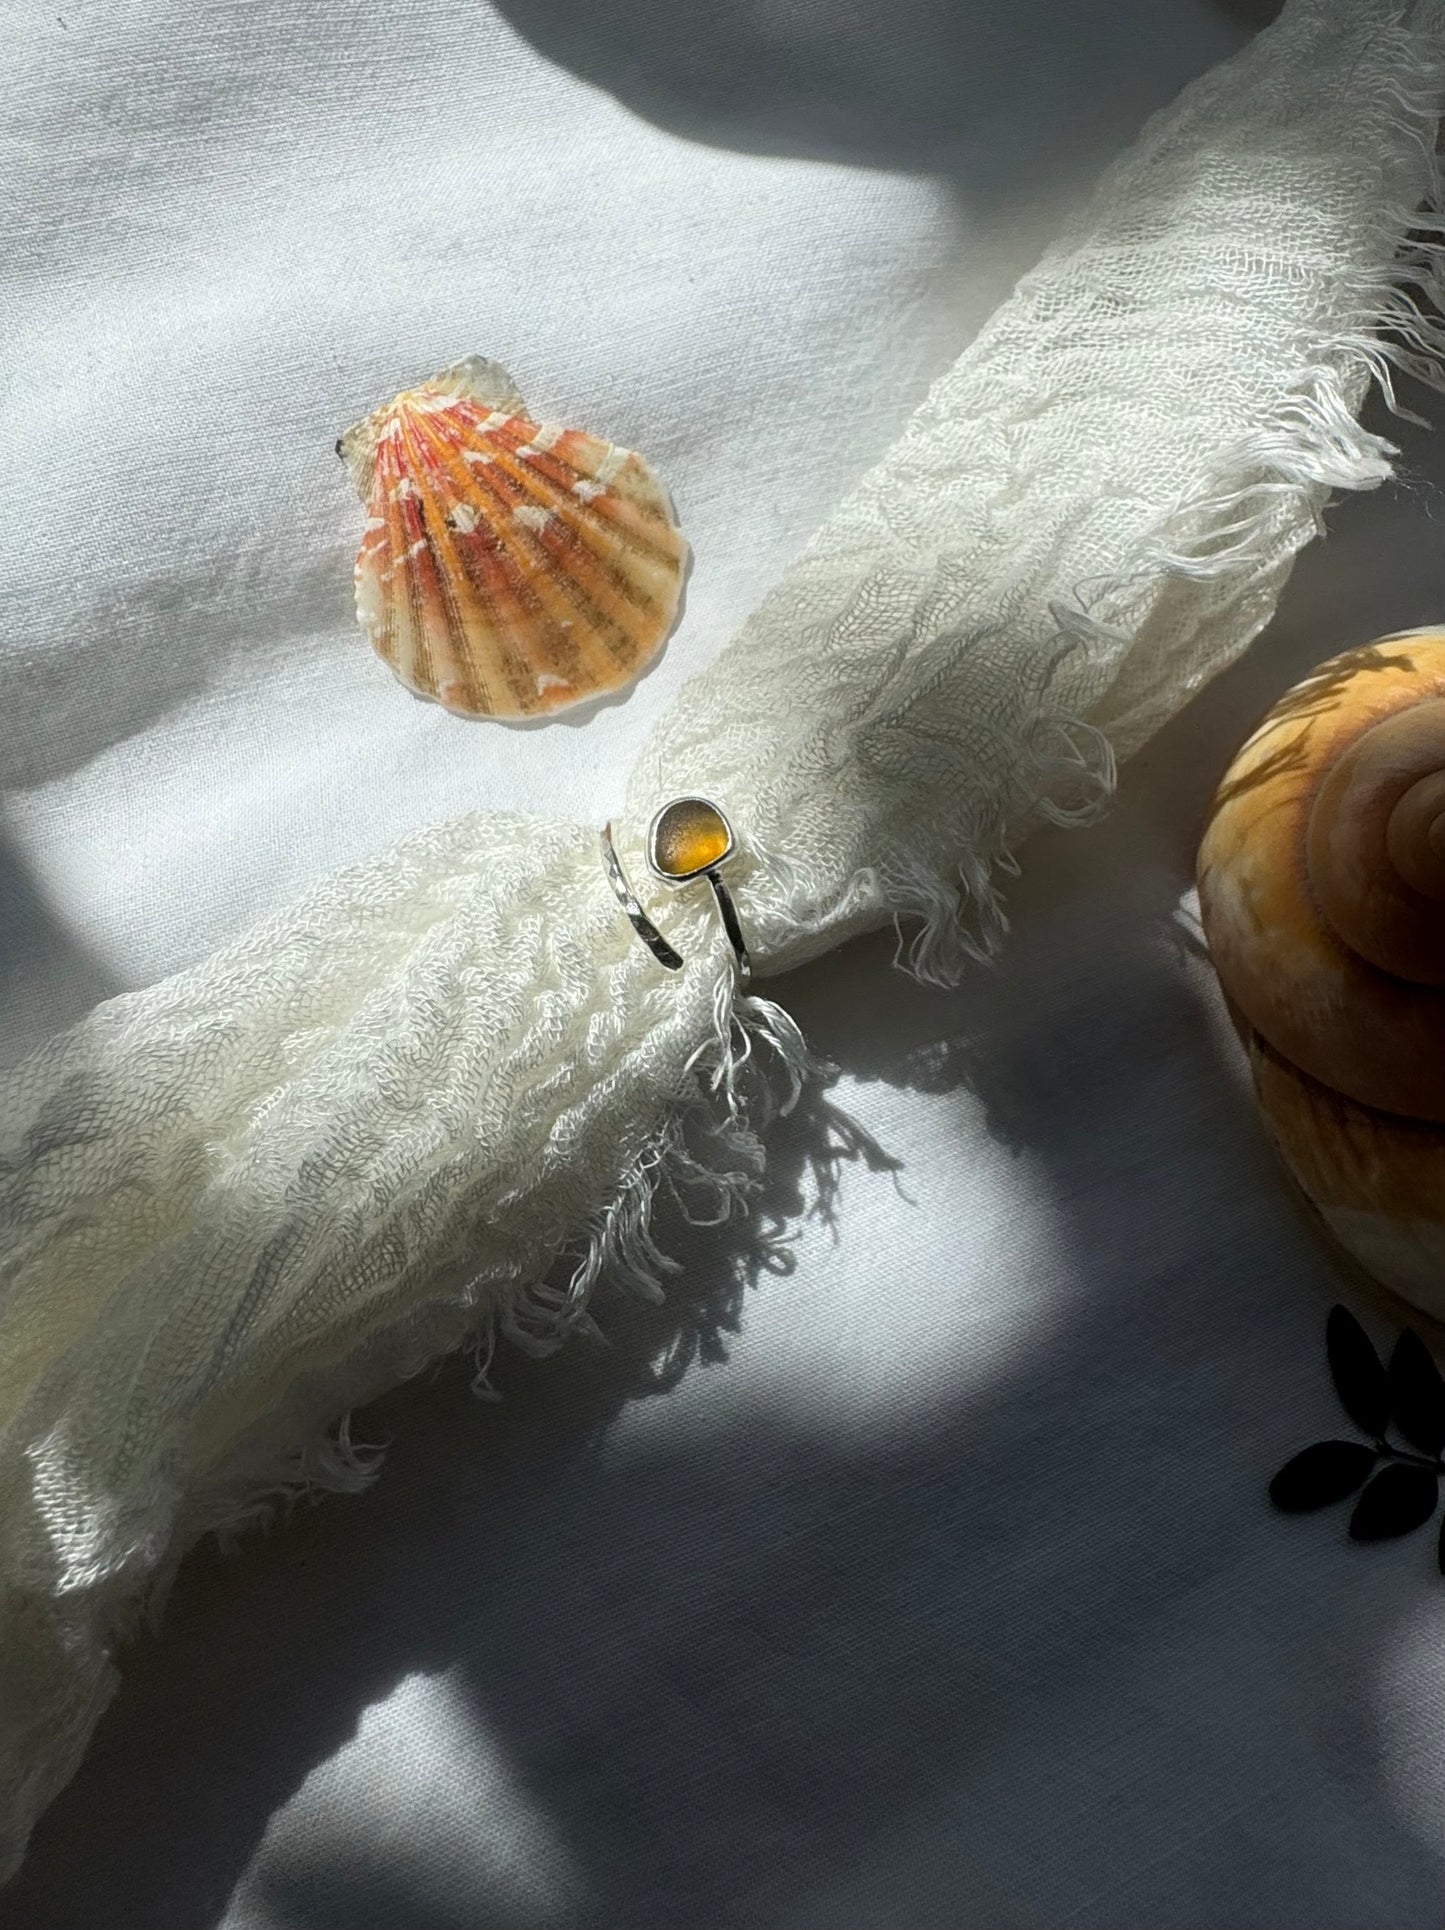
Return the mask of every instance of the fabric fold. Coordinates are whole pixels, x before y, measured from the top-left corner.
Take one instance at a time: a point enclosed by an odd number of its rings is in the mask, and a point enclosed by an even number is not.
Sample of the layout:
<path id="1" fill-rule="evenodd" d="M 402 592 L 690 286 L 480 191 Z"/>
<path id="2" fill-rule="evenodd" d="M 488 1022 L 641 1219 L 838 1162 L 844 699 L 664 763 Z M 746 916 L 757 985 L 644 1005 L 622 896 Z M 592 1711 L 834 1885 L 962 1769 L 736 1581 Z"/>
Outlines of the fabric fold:
<path id="1" fill-rule="evenodd" d="M 0 1154 L 0 1866 L 14 1867 L 37 1813 L 72 1771 L 115 1680 L 113 1650 L 200 1530 L 245 1518 L 278 1489 L 364 1480 L 336 1417 L 448 1348 L 510 1337 L 546 1350 L 583 1322 L 599 1277 L 655 1295 L 668 1271 L 647 1230 L 654 1191 L 665 1183 L 702 1219 L 744 1204 L 757 1182 L 766 1113 L 794 1096 L 808 1061 L 796 1027 L 769 997 L 739 998 L 703 886 L 646 900 L 688 964 L 665 974 L 635 939 L 606 883 L 592 826 L 478 815 L 424 831 L 322 885 L 197 968 L 109 1004 L 23 1065 L 10 1082 Z M 899 442 L 829 520 L 726 652 L 687 686 L 637 763 L 617 839 L 636 885 L 642 832 L 657 805 L 689 791 L 716 797 L 742 836 L 735 891 L 759 975 L 776 974 L 870 927 L 899 920 L 919 973 L 943 980 L 995 946 L 1005 923 L 994 874 L 1038 822 L 1086 823 L 1106 804 L 1116 757 L 1126 755 L 1259 632 L 1332 490 L 1378 485 L 1394 451 L 1357 421 L 1368 386 L 1399 364 L 1434 378 L 1442 7 L 1381 0 L 1292 0 L 1277 25 L 1156 118 L 1105 179 L 1081 227 L 1057 244 L 933 391 Z"/>

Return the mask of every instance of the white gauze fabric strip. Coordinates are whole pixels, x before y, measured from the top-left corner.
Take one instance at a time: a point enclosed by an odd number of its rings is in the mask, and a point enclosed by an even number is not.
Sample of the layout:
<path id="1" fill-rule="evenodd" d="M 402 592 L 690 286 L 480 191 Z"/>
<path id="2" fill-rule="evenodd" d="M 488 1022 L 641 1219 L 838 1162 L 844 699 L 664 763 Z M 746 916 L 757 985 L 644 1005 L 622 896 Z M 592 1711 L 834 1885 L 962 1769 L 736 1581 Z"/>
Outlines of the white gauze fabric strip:
<path id="1" fill-rule="evenodd" d="M 40 1808 L 70 1774 L 115 1683 L 112 1649 L 196 1534 L 288 1486 L 364 1480 L 335 1417 L 446 1348 L 504 1333 L 544 1349 L 580 1323 L 602 1272 L 654 1295 L 668 1267 L 647 1234 L 653 1190 L 665 1181 L 698 1218 L 725 1213 L 757 1183 L 759 1105 L 795 1092 L 807 1055 L 788 1016 L 765 998 L 737 999 L 705 886 L 642 895 L 689 964 L 665 974 L 622 919 L 589 826 L 483 815 L 427 830 L 328 882 L 197 968 L 105 1006 L 24 1065 L 9 1087 L 0 1161 L 0 1867 L 14 1866 Z M 1402 362 L 1432 375 L 1442 0 L 1293 0 L 1277 25 L 1159 116 L 1103 183 L 1088 218 L 1022 284 L 725 653 L 688 686 L 635 769 L 617 842 L 640 889 L 642 827 L 669 796 L 700 790 L 726 807 L 747 848 L 733 875 L 757 970 L 773 974 L 865 928 L 901 919 L 915 971 L 946 979 L 1002 930 L 990 873 L 1039 820 L 1087 821 L 1106 800 L 1114 764 L 1258 632 L 1331 490 L 1378 485 L 1394 451 L 1356 422 L 1368 384 Z"/>

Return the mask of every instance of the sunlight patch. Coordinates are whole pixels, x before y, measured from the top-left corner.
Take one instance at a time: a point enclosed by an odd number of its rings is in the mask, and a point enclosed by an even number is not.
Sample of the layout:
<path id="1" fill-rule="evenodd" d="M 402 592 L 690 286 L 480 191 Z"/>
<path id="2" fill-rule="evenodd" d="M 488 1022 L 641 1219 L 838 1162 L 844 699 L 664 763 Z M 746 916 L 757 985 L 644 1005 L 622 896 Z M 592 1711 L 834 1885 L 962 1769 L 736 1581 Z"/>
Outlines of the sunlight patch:
<path id="1" fill-rule="evenodd" d="M 463 1906 L 481 1923 L 535 1922 L 578 1906 L 582 1889 L 572 1857 L 531 1800 L 523 1793 L 456 1670 L 440 1675 L 414 1674 L 365 1710 L 351 1739 L 309 1775 L 291 1801 L 274 1815 L 223 1920 L 222 1930 L 248 1930 L 257 1922 L 331 1920 L 386 1923 L 452 1921 Z"/>

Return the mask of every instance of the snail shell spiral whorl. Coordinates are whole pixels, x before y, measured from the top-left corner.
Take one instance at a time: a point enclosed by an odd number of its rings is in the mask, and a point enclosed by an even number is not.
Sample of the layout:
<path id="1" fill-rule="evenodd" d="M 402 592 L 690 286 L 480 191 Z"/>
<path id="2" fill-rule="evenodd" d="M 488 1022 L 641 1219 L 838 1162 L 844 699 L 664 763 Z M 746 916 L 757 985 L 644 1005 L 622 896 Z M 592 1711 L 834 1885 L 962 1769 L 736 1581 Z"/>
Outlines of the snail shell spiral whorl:
<path id="1" fill-rule="evenodd" d="M 1426 1310 L 1445 1319 L 1445 630 L 1389 638 L 1333 659 L 1283 698 L 1239 752 L 1213 800 L 1199 856 L 1198 881 L 1203 925 L 1216 970 L 1251 1054 L 1256 1094 L 1285 1160 L 1336 1236 L 1377 1278 Z"/>

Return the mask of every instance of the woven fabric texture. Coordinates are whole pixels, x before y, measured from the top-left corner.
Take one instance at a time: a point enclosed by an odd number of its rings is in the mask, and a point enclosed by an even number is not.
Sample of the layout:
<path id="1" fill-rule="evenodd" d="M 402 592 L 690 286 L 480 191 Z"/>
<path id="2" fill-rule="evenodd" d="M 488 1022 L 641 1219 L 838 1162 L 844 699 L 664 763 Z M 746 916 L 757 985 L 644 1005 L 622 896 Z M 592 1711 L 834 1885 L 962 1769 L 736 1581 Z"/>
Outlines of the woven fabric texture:
<path id="1" fill-rule="evenodd" d="M 497 1334 L 546 1349 L 579 1324 L 601 1271 L 655 1294 L 667 1271 L 648 1234 L 650 1199 L 664 1180 L 700 1219 L 744 1201 L 757 1178 L 762 1117 L 806 1070 L 802 1040 L 769 998 L 738 999 L 704 891 L 647 899 L 689 966 L 665 977 L 618 915 L 589 825 L 482 813 L 422 832 L 325 883 L 198 966 L 105 1005 L 10 1076 L 0 1189 L 6 1235 L 0 1327 L 0 1771 L 11 1865 L 38 1811 L 70 1773 L 114 1684 L 113 1648 L 197 1533 L 280 1487 L 365 1478 L 328 1428 L 340 1411 L 446 1348 Z M 1259 630 L 1330 492 L 1383 480 L 1391 448 L 1355 421 L 1390 325 L 1395 355 L 1421 364 L 1434 350 L 1416 295 L 1434 272 L 1422 203 L 1434 202 L 1441 10 L 1376 0 L 1294 0 L 1277 26 L 1183 95 L 1111 172 L 1079 230 L 1060 241 L 932 393 L 899 442 L 825 525 L 733 645 L 679 693 L 636 765 L 618 838 L 635 879 L 646 819 L 670 795 L 700 789 L 728 807 L 746 842 L 736 892 L 760 973 L 775 973 L 872 926 L 900 919 L 918 972 L 946 978 L 999 934 L 991 873 L 1039 821 L 1087 822 L 1106 800 L 1113 766 Z"/>

